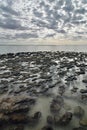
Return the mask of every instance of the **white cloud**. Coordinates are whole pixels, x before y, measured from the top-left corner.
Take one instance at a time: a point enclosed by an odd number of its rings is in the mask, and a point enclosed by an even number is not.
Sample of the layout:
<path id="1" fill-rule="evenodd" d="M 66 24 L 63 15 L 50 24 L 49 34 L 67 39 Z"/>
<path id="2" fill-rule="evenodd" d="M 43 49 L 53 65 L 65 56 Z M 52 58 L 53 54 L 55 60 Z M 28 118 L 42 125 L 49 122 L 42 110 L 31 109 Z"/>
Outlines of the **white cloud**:
<path id="1" fill-rule="evenodd" d="M 4 40 L 5 39 L 23 39 L 29 39 L 36 38 L 34 39 L 40 38 L 44 39 L 46 37 L 53 37 L 61 39 L 67 38 L 68 39 L 79 39 L 79 38 L 83 39 L 87 39 L 87 0 L 53 0 L 55 1 L 49 0 L 12 0 L 0 0 L 0 39 Z"/>

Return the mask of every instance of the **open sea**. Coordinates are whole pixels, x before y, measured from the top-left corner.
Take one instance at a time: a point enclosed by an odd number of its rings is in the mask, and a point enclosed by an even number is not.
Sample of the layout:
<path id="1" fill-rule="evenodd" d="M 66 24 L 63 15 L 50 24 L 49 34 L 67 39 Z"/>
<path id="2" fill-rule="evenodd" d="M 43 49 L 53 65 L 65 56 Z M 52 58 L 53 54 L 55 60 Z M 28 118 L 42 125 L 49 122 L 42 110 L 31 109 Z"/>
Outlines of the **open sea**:
<path id="1" fill-rule="evenodd" d="M 30 52 L 45 51 L 67 51 L 82 52 L 87 52 L 87 45 L 3 45 L 5 46 L 1 45 L 0 48 L 0 54 L 9 53 L 24 52 Z"/>

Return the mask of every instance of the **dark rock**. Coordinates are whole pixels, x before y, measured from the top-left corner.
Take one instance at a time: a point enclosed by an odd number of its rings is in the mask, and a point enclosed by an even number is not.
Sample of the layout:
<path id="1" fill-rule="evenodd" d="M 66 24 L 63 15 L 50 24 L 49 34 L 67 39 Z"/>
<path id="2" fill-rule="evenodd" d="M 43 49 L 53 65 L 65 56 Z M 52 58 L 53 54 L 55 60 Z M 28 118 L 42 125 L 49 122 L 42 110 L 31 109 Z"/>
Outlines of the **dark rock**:
<path id="1" fill-rule="evenodd" d="M 87 83 L 87 79 L 83 79 L 82 81 L 83 83 Z"/>
<path id="2" fill-rule="evenodd" d="M 82 102 L 87 103 L 87 94 L 82 94 L 81 97 Z"/>
<path id="3" fill-rule="evenodd" d="M 78 128 L 74 128 L 71 130 L 87 130 L 85 128 L 81 127 L 76 127 Z"/>
<path id="4" fill-rule="evenodd" d="M 74 111 L 74 115 L 79 116 L 77 117 L 82 117 L 83 116 L 85 112 L 84 109 L 79 106 L 78 106 L 76 107 L 75 107 Z"/>
<path id="5" fill-rule="evenodd" d="M 35 124 L 39 121 L 39 120 L 41 117 L 41 112 L 37 112 L 33 115 L 35 116 L 29 116 L 28 119 L 29 124 L 32 124 L 30 125 Z"/>
<path id="6" fill-rule="evenodd" d="M 72 113 L 71 112 L 67 112 L 62 116 L 61 117 L 55 116 L 54 118 L 55 124 L 58 125 L 68 125 L 72 118 Z"/>
<path id="7" fill-rule="evenodd" d="M 7 123 L 9 122 L 9 116 L 2 113 L 0 113 L 0 125 L 4 125 L 2 124 Z"/>
<path id="8" fill-rule="evenodd" d="M 65 87 L 66 86 L 63 85 L 59 86 L 58 91 L 61 96 L 62 96 L 65 91 Z"/>
<path id="9" fill-rule="evenodd" d="M 41 130 L 53 130 L 53 128 L 51 126 L 47 125 L 48 126 L 44 126 Z"/>
<path id="10" fill-rule="evenodd" d="M 38 119 L 37 120 L 41 117 L 41 112 L 36 112 L 34 115 L 34 119 Z"/>
<path id="11" fill-rule="evenodd" d="M 74 111 L 74 115 L 80 117 L 82 117 L 84 114 L 85 113 L 84 109 L 79 106 L 75 107 Z"/>
<path id="12" fill-rule="evenodd" d="M 12 96 L 10 97 L 9 95 L 8 97 L 2 98 L 0 101 L 0 112 L 5 114 L 20 113 L 24 112 L 28 112 L 30 108 L 30 103 L 32 99 L 31 97 L 22 96 L 18 96 L 14 97 L 16 96 Z"/>
<path id="13" fill-rule="evenodd" d="M 69 81 L 77 80 L 76 76 L 74 75 L 70 75 L 72 76 L 69 76 L 64 80 Z"/>
<path id="14" fill-rule="evenodd" d="M 17 130 L 24 130 L 24 126 L 23 125 L 19 125 L 14 129 Z"/>
<path id="15" fill-rule="evenodd" d="M 16 113 L 11 115 L 10 115 L 9 119 L 10 117 L 10 122 L 13 123 L 17 123 L 15 124 L 20 123 L 27 123 L 28 122 L 28 118 L 25 114 L 21 114 L 17 113 L 16 115 Z"/>
<path id="16" fill-rule="evenodd" d="M 24 130 L 24 125 L 19 124 L 21 125 L 17 124 L 17 126 L 12 126 L 8 129 L 11 130 Z"/>
<path id="17" fill-rule="evenodd" d="M 87 126 L 87 118 L 83 118 L 79 121 L 80 125 L 84 126 Z"/>
<path id="18" fill-rule="evenodd" d="M 78 89 L 77 87 L 73 87 L 71 90 L 71 93 L 76 93 Z"/>
<path id="19" fill-rule="evenodd" d="M 2 85 L 2 87 L 0 87 L 0 94 L 5 94 L 8 90 L 8 86 L 6 85 Z"/>
<path id="20" fill-rule="evenodd" d="M 80 93 L 84 94 L 87 93 L 87 89 L 85 90 L 86 89 L 82 89 L 81 88 Z"/>
<path id="21" fill-rule="evenodd" d="M 55 97 L 52 101 L 52 102 L 50 106 L 50 110 L 53 112 L 59 112 L 61 108 L 63 105 L 64 101 L 62 97 L 60 96 Z"/>
<path id="22" fill-rule="evenodd" d="M 47 123 L 49 124 L 53 124 L 54 121 L 52 116 L 47 116 Z"/>

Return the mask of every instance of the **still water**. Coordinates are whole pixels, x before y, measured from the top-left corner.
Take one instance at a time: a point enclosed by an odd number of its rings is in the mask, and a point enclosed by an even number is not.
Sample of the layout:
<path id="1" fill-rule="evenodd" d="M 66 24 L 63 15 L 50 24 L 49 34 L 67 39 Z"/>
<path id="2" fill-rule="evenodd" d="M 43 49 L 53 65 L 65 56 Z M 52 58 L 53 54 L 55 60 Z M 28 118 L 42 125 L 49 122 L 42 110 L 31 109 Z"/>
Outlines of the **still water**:
<path id="1" fill-rule="evenodd" d="M 18 45 L 20 46 L 16 45 L 11 46 L 13 45 L 6 46 L 8 45 L 4 46 L 0 46 L 0 54 L 9 53 L 24 52 L 29 52 L 44 51 L 68 51 L 83 52 L 87 52 L 87 45 Z"/>

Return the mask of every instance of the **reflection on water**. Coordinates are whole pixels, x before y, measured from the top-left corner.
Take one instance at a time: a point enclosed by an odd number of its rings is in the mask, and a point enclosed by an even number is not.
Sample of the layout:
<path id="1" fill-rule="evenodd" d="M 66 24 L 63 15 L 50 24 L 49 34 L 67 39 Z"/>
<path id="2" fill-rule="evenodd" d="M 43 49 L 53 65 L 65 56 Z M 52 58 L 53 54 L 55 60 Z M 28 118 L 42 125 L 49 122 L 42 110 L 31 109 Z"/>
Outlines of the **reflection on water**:
<path id="1" fill-rule="evenodd" d="M 68 51 L 83 52 L 87 52 L 87 45 L 42 45 L 44 46 L 40 45 L 28 45 L 30 46 L 24 45 L 26 46 L 22 45 L 18 46 L 14 45 L 15 46 L 0 46 L 0 52 L 1 54 L 6 53 L 10 53 L 15 52 L 13 53 L 20 52 L 30 52 L 45 51 Z"/>

